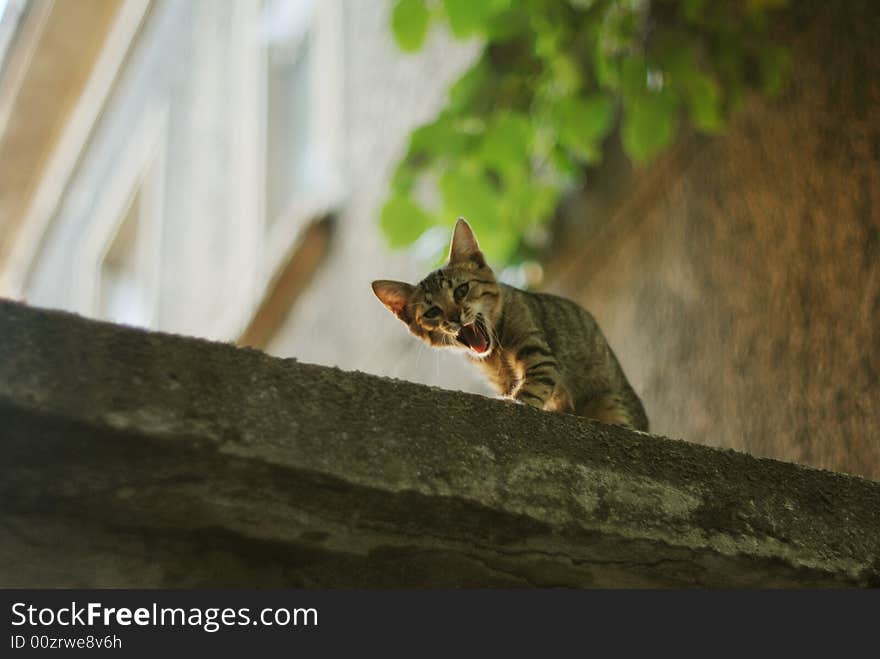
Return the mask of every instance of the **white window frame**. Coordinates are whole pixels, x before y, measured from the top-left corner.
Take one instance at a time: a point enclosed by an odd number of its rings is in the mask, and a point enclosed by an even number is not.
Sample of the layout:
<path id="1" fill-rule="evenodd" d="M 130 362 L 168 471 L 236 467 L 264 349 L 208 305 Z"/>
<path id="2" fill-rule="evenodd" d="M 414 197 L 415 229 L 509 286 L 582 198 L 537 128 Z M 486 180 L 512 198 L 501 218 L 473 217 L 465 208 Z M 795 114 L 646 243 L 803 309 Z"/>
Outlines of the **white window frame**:
<path id="1" fill-rule="evenodd" d="M 129 140 L 120 152 L 120 160 L 114 167 L 112 176 L 102 188 L 103 194 L 97 201 L 94 218 L 75 247 L 79 273 L 73 284 L 72 297 L 74 309 L 81 314 L 93 317 L 101 317 L 100 291 L 102 266 L 115 239 L 128 215 L 134 200 L 138 201 L 139 228 L 135 245 L 136 276 L 144 293 L 140 301 L 144 306 L 142 316 L 145 328 L 158 328 L 159 316 L 162 229 L 163 225 L 164 185 L 166 173 L 167 125 L 168 106 L 147 109 Z"/>
<path id="2" fill-rule="evenodd" d="M 325 186 L 306 197 L 292 198 L 290 206 L 280 217 L 268 218 L 264 210 L 265 229 L 262 279 L 266 284 L 284 263 L 301 232 L 310 222 L 340 208 L 345 199 L 344 142 L 344 110 L 343 101 L 344 79 L 344 8 L 341 0 L 315 0 L 315 6 L 306 30 L 314 50 L 310 59 L 310 116 L 312 123 L 309 128 L 330 174 L 330 178 Z M 264 168 L 268 157 L 268 142 L 271 138 L 266 121 L 270 69 L 269 60 L 272 35 L 263 27 L 262 75 L 263 87 L 261 92 L 263 124 L 263 143 L 262 160 Z M 265 190 L 265 175 L 262 182 Z"/>
<path id="3" fill-rule="evenodd" d="M 135 37 L 138 32 L 150 6 L 151 0 L 125 0 L 122 5 L 81 95 L 47 163 L 31 199 L 20 231 L 16 238 L 3 270 L 0 274 L 0 295 L 16 298 L 24 296 L 26 282 L 64 192 L 119 73 Z M 3 89 L 0 84 L 0 131 L 8 118 L 5 100 L 14 93 Z M 51 2 L 31 3 L 30 11 L 40 12 L 41 23 L 51 9 Z M 21 81 L 17 78 L 11 84 L 14 88 Z M 23 73 L 28 68 L 22 65 L 18 68 Z M 35 47 L 37 39 L 31 38 L 31 45 Z M 29 51 L 26 60 L 33 55 Z"/>
<path id="4" fill-rule="evenodd" d="M 26 0 L 8 0 L 7 4 L 0 14 L 0 71 L 2 71 L 5 63 L 5 57 L 10 45 L 24 15 L 26 7 Z"/>
<path id="5" fill-rule="evenodd" d="M 344 11 L 343 0 L 315 0 L 315 8 L 307 28 L 313 40 L 311 111 L 317 122 L 312 129 L 331 171 L 336 173 L 333 183 L 311 197 L 296 200 L 296 205 L 280 217 L 267 218 L 266 181 L 266 165 L 268 158 L 268 110 L 269 60 L 273 34 L 267 19 L 267 2 L 235 3 L 232 7 L 239 24 L 252 26 L 249 30 L 242 31 L 231 49 L 230 75 L 238 81 L 239 91 L 232 100 L 238 120 L 232 129 L 234 149 L 238 155 L 237 184 L 232 203 L 241 222 L 237 224 L 236 248 L 229 265 L 237 274 L 235 289 L 229 292 L 228 312 L 218 321 L 215 334 L 230 339 L 237 338 L 248 324 L 277 272 L 283 267 L 302 232 L 311 221 L 341 207 L 344 200 L 343 137 L 344 124 L 343 91 L 343 73 Z"/>

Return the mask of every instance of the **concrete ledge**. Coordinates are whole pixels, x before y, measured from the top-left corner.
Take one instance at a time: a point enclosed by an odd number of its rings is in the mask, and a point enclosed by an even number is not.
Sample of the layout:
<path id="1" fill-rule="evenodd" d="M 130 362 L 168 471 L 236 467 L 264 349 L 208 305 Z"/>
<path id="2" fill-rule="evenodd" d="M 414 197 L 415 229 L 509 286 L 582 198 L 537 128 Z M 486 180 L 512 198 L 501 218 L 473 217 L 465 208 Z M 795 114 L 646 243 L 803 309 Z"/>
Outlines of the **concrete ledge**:
<path id="1" fill-rule="evenodd" d="M 267 586 L 288 587 L 507 586 L 792 587 L 880 585 L 880 483 L 647 435 L 476 396 L 269 357 L 259 352 L 187 338 L 139 331 L 0 300 L 0 586 Z"/>

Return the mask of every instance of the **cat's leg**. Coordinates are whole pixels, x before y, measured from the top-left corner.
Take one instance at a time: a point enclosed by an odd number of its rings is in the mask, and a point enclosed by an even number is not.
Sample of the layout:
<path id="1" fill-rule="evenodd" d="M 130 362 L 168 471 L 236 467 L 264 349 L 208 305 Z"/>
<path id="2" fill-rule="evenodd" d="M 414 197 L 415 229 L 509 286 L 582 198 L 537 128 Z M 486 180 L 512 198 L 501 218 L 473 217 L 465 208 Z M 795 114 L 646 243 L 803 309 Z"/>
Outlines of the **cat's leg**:
<path id="1" fill-rule="evenodd" d="M 550 398 L 545 405 L 544 410 L 553 411 L 575 414 L 573 402 L 568 390 L 562 383 L 559 383 Z"/>
<path id="2" fill-rule="evenodd" d="M 635 428 L 635 425 L 628 410 L 623 402 L 620 398 L 612 394 L 607 394 L 592 399 L 583 405 L 577 412 L 580 416 L 592 418 L 604 423 L 614 425 L 618 425 L 630 428 Z"/>
<path id="3" fill-rule="evenodd" d="M 524 378 L 514 394 L 515 399 L 525 404 L 545 410 L 551 411 L 574 412 L 571 398 L 554 361 L 546 360 L 525 369 Z"/>
<path id="4" fill-rule="evenodd" d="M 519 402 L 540 409 L 544 409 L 545 402 L 549 399 L 553 390 L 545 385 L 526 387 L 526 383 L 522 383 L 513 395 L 514 399 Z"/>

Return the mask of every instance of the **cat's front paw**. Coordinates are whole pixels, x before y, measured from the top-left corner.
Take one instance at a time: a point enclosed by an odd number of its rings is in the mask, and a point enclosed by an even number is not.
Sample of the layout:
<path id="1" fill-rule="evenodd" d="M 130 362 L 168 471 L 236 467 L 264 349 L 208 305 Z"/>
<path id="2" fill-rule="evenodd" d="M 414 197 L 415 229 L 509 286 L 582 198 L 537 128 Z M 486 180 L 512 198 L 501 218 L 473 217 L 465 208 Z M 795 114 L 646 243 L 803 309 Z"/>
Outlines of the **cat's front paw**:
<path id="1" fill-rule="evenodd" d="M 542 410 L 545 408 L 545 401 L 539 397 L 528 392 L 524 392 L 520 391 L 515 394 L 514 399 L 518 403 Z"/>

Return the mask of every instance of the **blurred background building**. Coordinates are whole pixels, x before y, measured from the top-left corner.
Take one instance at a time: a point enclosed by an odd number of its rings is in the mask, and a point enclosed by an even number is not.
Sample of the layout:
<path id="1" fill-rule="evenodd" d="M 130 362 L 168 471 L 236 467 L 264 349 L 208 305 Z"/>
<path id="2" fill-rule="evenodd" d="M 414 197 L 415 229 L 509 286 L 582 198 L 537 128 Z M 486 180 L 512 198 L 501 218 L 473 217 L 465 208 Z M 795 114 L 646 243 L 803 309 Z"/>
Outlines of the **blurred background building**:
<path id="1" fill-rule="evenodd" d="M 380 0 L 243 0 L 223 2 L 183 0 L 9 0 L 2 19 L 4 43 L 10 43 L 3 62 L 0 126 L 0 294 L 33 304 L 148 328 L 258 346 L 278 355 L 430 383 L 488 391 L 462 360 L 422 349 L 374 298 L 369 283 L 377 277 L 420 278 L 423 265 L 410 255 L 388 251 L 376 220 L 391 170 L 415 126 L 431 118 L 445 100 L 447 88 L 475 56 L 477 44 L 461 45 L 437 31 L 425 51 L 413 57 L 400 53 L 389 34 L 390 3 Z"/>
<path id="2" fill-rule="evenodd" d="M 388 0 L 0 0 L 0 295 L 117 322 L 264 348 L 272 354 L 480 393 L 490 392 L 464 360 L 424 348 L 372 297 L 373 278 L 420 279 L 425 269 L 417 253 L 388 251 L 377 220 L 390 176 L 413 128 L 437 114 L 451 84 L 476 56 L 480 43 L 455 41 L 442 30 L 432 30 L 426 47 L 414 56 L 401 53 L 392 40 Z M 687 135 L 652 165 L 634 170 L 612 143 L 604 162 L 559 212 L 544 265 L 546 288 L 577 300 L 594 312 L 640 395 L 657 433 L 880 479 L 880 123 L 880 62 L 874 55 L 880 12 L 873 2 L 793 3 L 782 28 L 795 64 L 786 93 L 774 102 L 752 97 L 721 137 Z"/>

